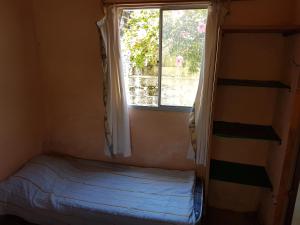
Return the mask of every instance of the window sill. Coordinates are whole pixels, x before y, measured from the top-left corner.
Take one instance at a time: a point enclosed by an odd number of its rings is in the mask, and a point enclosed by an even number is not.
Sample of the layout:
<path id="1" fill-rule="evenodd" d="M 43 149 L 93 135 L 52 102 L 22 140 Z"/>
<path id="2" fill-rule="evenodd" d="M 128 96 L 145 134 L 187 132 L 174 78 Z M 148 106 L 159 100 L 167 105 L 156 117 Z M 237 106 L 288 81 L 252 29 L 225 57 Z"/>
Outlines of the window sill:
<path id="1" fill-rule="evenodd" d="M 179 112 L 190 112 L 192 111 L 192 107 L 178 106 L 146 106 L 132 105 L 128 105 L 129 109 L 138 109 L 142 110 L 157 111 L 162 111 Z"/>

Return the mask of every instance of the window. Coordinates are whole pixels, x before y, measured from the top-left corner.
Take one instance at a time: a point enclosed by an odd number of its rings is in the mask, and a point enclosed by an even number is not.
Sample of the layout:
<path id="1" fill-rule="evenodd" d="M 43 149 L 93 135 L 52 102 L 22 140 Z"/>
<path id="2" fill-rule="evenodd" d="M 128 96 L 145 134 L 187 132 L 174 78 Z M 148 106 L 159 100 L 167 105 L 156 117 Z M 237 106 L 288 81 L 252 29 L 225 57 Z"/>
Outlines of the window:
<path id="1" fill-rule="evenodd" d="M 197 90 L 204 45 L 207 14 L 207 9 L 166 9 L 150 8 L 148 9 L 124 9 L 122 14 L 120 26 L 120 33 L 123 67 L 127 92 L 127 100 L 129 105 L 148 106 L 159 108 L 165 108 L 192 107 Z"/>

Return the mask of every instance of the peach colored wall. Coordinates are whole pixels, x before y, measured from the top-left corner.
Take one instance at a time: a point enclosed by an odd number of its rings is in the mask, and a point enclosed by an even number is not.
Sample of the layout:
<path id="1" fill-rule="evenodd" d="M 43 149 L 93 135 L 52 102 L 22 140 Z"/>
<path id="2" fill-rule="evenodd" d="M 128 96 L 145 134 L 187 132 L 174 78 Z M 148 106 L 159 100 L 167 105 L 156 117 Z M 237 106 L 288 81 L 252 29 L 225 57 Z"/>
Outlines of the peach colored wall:
<path id="1" fill-rule="evenodd" d="M 295 155 L 295 150 L 298 150 L 298 146 L 296 146 L 295 136 L 299 136 L 297 125 L 291 123 L 295 113 L 300 113 L 295 110 L 294 104 L 297 104 L 298 95 L 297 92 L 297 81 L 299 80 L 300 70 L 292 64 L 290 58 L 294 57 L 297 62 L 300 58 L 300 35 L 295 35 L 286 39 L 287 52 L 287 56 L 285 61 L 286 65 L 286 71 L 284 75 L 285 80 L 290 80 L 292 88 L 292 92 L 283 92 L 278 96 L 276 110 L 273 121 L 273 125 L 277 132 L 283 140 L 281 145 L 272 144 L 270 148 L 270 153 L 267 165 L 268 172 L 273 186 L 273 192 L 266 192 L 262 203 L 260 213 L 262 219 L 266 225 L 274 224 L 278 225 L 283 223 L 285 208 L 287 204 L 288 198 L 287 194 L 290 188 L 289 174 L 294 162 L 292 161 Z"/>
<path id="2" fill-rule="evenodd" d="M 222 160 L 266 166 L 270 164 L 269 169 L 270 176 L 275 188 L 273 192 L 247 186 L 216 181 L 210 181 L 209 204 L 214 207 L 230 209 L 238 211 L 254 211 L 258 209 L 263 196 L 264 198 L 263 202 L 270 205 L 262 211 L 264 220 L 268 225 L 273 218 L 274 214 L 272 194 L 277 196 L 278 192 L 281 165 L 280 160 L 283 156 L 286 145 L 287 137 L 286 138 L 289 115 L 289 108 L 292 98 L 290 98 L 293 94 L 286 91 L 268 90 L 258 89 L 249 91 L 244 88 L 238 88 L 218 87 L 217 94 L 215 112 L 215 118 L 221 120 L 262 124 L 274 124 L 284 142 L 279 149 L 277 144 L 273 144 L 269 142 L 231 140 L 219 138 L 214 138 L 212 148 L 212 158 Z M 235 35 L 226 35 L 223 37 L 221 63 L 219 76 L 224 77 L 246 79 L 284 80 L 285 83 L 294 83 L 289 77 L 296 77 L 292 75 L 287 76 L 290 70 L 286 68 L 291 55 L 288 46 L 289 39 L 284 38 L 280 35 L 248 35 L 239 34 Z M 241 1 L 239 2 L 232 2 L 231 12 L 224 23 L 231 25 L 268 25 L 293 24 L 293 16 L 291 12 L 296 11 L 298 16 L 299 12 L 294 9 L 295 4 L 292 5 L 285 1 L 276 1 L 273 6 L 269 1 Z M 263 45 L 263 49 L 258 47 Z M 279 120 L 281 124 L 277 124 Z"/>
<path id="3" fill-rule="evenodd" d="M 67 1 L 55 0 L 47 1 L 36 0 L 35 5 L 35 13 L 41 65 L 46 93 L 47 132 L 48 136 L 45 144 L 46 150 L 59 152 L 86 158 L 109 160 L 103 153 L 104 138 L 103 131 L 102 75 L 100 64 L 98 32 L 95 23 L 99 19 L 100 9 L 99 0 L 77 0 Z M 114 161 L 139 165 L 169 168 L 178 168 L 182 169 L 193 168 L 193 163 L 185 159 L 189 140 L 186 114 L 181 113 L 137 110 L 131 110 L 131 119 L 133 150 L 133 157 L 129 159 L 119 159 Z"/>
<path id="4" fill-rule="evenodd" d="M 38 111 L 41 110 L 40 105 L 37 71 L 37 60 L 32 12 L 30 1 L 16 0 L 1 0 L 0 5 L 0 104 L 0 179 L 5 178 L 22 165 L 26 161 L 41 151 L 41 116 Z"/>
<path id="5" fill-rule="evenodd" d="M 298 0 L 294 0 L 293 7 L 294 12 L 293 13 L 294 17 L 293 20 L 294 24 L 300 25 L 300 1 Z"/>
<path id="6" fill-rule="evenodd" d="M 104 156 L 103 151 L 104 140 L 103 129 L 102 80 L 100 63 L 98 34 L 95 23 L 100 17 L 102 7 L 99 0 L 34 0 L 34 9 L 41 67 L 46 103 L 46 131 L 47 137 L 44 144 L 46 151 L 53 151 L 90 159 L 111 160 Z M 113 161 L 137 165 L 184 169 L 193 168 L 193 163 L 185 159 L 189 139 L 185 113 L 179 113 L 139 110 L 131 110 L 131 119 L 133 150 L 133 157 L 126 159 L 117 159 Z M 280 41 L 281 37 L 262 37 L 264 41 L 263 45 L 268 51 L 261 49 L 257 54 L 250 45 L 238 41 L 238 37 L 232 35 L 234 42 L 229 40 L 227 47 L 235 50 L 230 57 L 224 57 L 223 75 L 238 78 L 277 79 L 281 77 L 283 69 L 280 65 L 283 56 L 284 44 Z M 218 100 L 216 115 L 217 119 L 236 119 L 249 122 L 271 123 L 276 99 L 277 91 L 267 90 L 259 90 L 251 97 L 248 92 L 242 90 L 230 91 L 220 89 L 218 94 L 222 97 Z M 292 8 L 286 0 L 255 0 L 251 1 L 232 2 L 230 15 L 226 19 L 226 25 L 267 25 L 290 24 Z M 263 191 L 258 188 L 215 181 L 211 181 L 209 203 L 214 206 L 242 211 L 252 211 L 257 210 Z M 253 141 L 243 142 L 237 140 L 227 141 L 215 138 L 212 157 L 218 159 L 266 166 L 269 142 L 257 142 Z M 267 57 L 269 62 L 253 66 L 253 58 L 263 57 L 255 62 L 264 62 Z M 228 66 L 233 59 L 239 62 L 240 66 L 236 68 Z M 242 104 L 245 97 L 249 103 L 246 109 Z M 226 110 L 222 110 L 225 101 L 233 103 L 226 106 Z M 255 43 L 255 37 L 249 36 L 251 43 Z M 239 52 L 248 52 L 241 57 Z M 259 72 L 250 68 L 259 68 Z M 253 109 L 257 110 L 255 114 L 251 113 Z M 225 189 L 228 195 L 223 195 Z M 255 100 L 250 101 L 250 97 Z"/>
<path id="7" fill-rule="evenodd" d="M 293 9 L 293 5 L 290 3 L 295 0 L 248 0 L 245 1 L 232 1 L 231 6 L 230 14 L 226 20 L 226 24 L 243 25 L 281 25 L 290 24 L 291 20 L 291 10 Z"/>
<path id="8" fill-rule="evenodd" d="M 261 202 L 261 206 L 259 212 L 262 221 L 264 225 L 283 224 L 284 216 L 288 201 L 288 197 L 286 193 L 288 193 L 290 186 L 290 182 L 289 180 L 291 176 L 293 168 L 293 162 L 290 160 L 294 159 L 298 150 L 297 141 L 299 135 L 298 131 L 299 113 L 298 107 L 299 97 L 299 90 L 297 90 L 297 78 L 299 88 L 299 68 L 295 67 L 291 62 L 289 58 L 293 57 L 296 62 L 300 62 L 300 35 L 296 35 L 287 39 L 287 56 L 285 61 L 286 65 L 285 81 L 293 84 L 293 91 L 290 93 L 285 93 L 281 95 L 278 95 L 277 106 L 277 111 L 274 120 L 274 125 L 276 129 L 283 138 L 283 144 L 280 146 L 273 145 L 270 149 L 270 157 L 268 161 L 268 169 L 274 188 L 272 193 L 265 191 L 264 195 Z M 298 0 L 294 0 L 291 5 L 293 7 L 291 24 L 300 24 L 300 3 Z M 291 120 L 291 124 L 286 122 Z"/>
<path id="9" fill-rule="evenodd" d="M 219 77 L 226 78 L 268 80 L 281 80 L 285 68 L 282 62 L 286 59 L 285 40 L 280 34 L 224 34 L 222 42 L 222 48 L 220 62 Z M 272 125 L 276 105 L 277 97 L 280 91 L 276 89 L 262 88 L 233 87 L 229 86 L 218 86 L 216 96 L 214 115 L 215 120 L 219 120 L 255 124 Z M 213 139 L 212 152 L 212 158 L 215 159 L 248 164 L 266 166 L 269 155 L 269 149 L 272 142 L 266 141 L 248 140 L 221 138 L 217 137 Z M 209 205 L 219 208 L 224 208 L 239 211 L 257 211 L 262 194 L 262 189 L 243 185 L 212 181 L 210 184 Z M 228 194 L 224 195 L 222 191 L 225 187 Z"/>
<path id="10" fill-rule="evenodd" d="M 102 8 L 99 0 L 34 0 L 34 6 L 36 26 L 42 74 L 43 78 L 46 101 L 47 138 L 44 145 L 47 151 L 56 151 L 86 158 L 108 160 L 103 154 L 103 147 L 104 141 L 103 130 L 102 80 L 100 63 L 98 34 L 95 23 L 99 18 Z M 131 115 L 133 150 L 133 155 L 132 159 L 116 160 L 132 164 L 184 169 L 193 167 L 192 162 L 185 159 L 188 142 L 188 131 L 186 125 L 186 115 L 182 113 L 163 112 L 139 110 L 132 110 Z M 290 9 L 284 0 L 264 0 L 262 1 L 251 1 L 233 2 L 231 14 L 227 19 L 227 23 L 234 24 L 283 24 L 287 22 Z"/>
<path id="11" fill-rule="evenodd" d="M 32 156 L 41 151 L 42 126 L 41 121 L 45 119 L 45 136 L 43 145 L 46 152 L 53 151 L 90 159 L 110 160 L 103 155 L 104 138 L 103 131 L 102 80 L 101 72 L 98 35 L 95 23 L 99 18 L 102 8 L 100 0 L 34 0 L 34 25 L 31 13 L 31 1 L 13 0 L 0 0 L 0 29 L 5 35 L 0 35 L 0 63 L 1 105 L 0 116 L 1 120 L 0 137 L 1 157 L 0 178 L 4 178 Z M 133 147 L 133 157 L 126 159 L 117 159 L 113 161 L 137 165 L 183 169 L 194 168 L 192 162 L 185 159 L 188 142 L 187 115 L 183 113 L 137 110 L 130 110 Z M 226 25 L 272 25 L 295 23 L 300 24 L 299 10 L 300 6 L 299 1 L 294 0 L 294 6 L 285 0 L 255 0 L 249 1 L 232 2 L 230 14 L 226 19 Z M 257 209 L 262 190 L 232 184 L 212 181 L 211 186 L 211 204 L 227 208 L 249 211 Z M 225 143 L 224 139 L 215 139 L 213 147 L 213 158 L 261 165 L 265 165 L 268 152 L 264 151 L 266 143 L 257 143 L 250 141 L 244 151 L 240 151 L 244 143 L 235 140 Z M 239 94 L 218 89 L 221 94 L 215 118 L 224 119 L 237 118 L 235 114 L 243 115 L 239 120 L 251 122 L 258 120 L 262 123 L 270 123 L 270 118 L 245 113 L 245 108 L 241 107 L 242 99 L 250 97 L 240 89 Z M 223 71 L 237 78 L 248 77 L 253 79 L 257 71 L 251 71 L 251 46 L 246 46 L 244 58 L 245 65 L 242 61 L 238 70 L 228 67 L 229 63 L 223 64 Z M 254 78 L 278 78 L 281 68 L 276 68 L 270 73 L 270 69 L 260 65 L 260 76 Z M 268 103 L 267 114 L 272 114 L 274 103 L 269 98 L 257 98 L 255 103 L 250 101 L 248 107 L 253 108 L 254 103 L 261 105 Z M 228 111 L 223 111 L 224 103 L 229 99 L 240 103 L 235 105 L 226 105 Z M 274 53 L 268 64 L 277 64 L 281 61 Z M 233 49 L 244 45 L 236 40 L 236 46 L 228 46 Z M 266 39 L 266 48 L 271 41 L 277 42 L 276 38 L 270 40 Z M 260 96 L 265 95 L 259 91 L 255 95 Z M 40 68 L 42 84 L 38 75 Z M 257 110 L 257 115 L 266 114 Z M 230 194 L 224 197 L 223 190 Z M 45 108 L 45 118 L 41 117 Z M 280 52 L 280 48 L 271 50 Z M 238 58 L 234 53 L 231 57 Z M 37 43 L 38 49 L 34 49 Z M 247 74 L 240 71 L 247 71 Z M 36 51 L 38 51 L 38 61 Z"/>

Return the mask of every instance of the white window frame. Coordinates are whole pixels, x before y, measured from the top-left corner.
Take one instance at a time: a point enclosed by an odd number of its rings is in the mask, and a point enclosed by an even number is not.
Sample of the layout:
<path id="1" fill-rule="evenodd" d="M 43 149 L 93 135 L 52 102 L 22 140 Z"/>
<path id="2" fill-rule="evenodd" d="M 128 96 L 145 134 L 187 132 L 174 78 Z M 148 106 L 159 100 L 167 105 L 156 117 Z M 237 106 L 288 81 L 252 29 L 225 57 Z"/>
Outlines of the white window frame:
<path id="1" fill-rule="evenodd" d="M 159 15 L 159 60 L 158 64 L 159 68 L 158 73 L 158 105 L 156 106 L 134 105 L 127 104 L 129 108 L 146 110 L 161 111 L 185 112 L 190 112 L 192 111 L 192 107 L 184 106 L 175 106 L 161 105 L 161 91 L 162 69 L 162 40 L 163 18 L 163 11 L 168 10 L 179 10 L 200 9 L 207 9 L 210 3 L 208 2 L 204 2 L 200 3 L 192 3 L 188 5 L 186 4 L 180 4 L 180 3 L 176 5 L 170 4 L 155 5 L 127 6 L 123 6 L 119 7 L 123 10 L 138 9 L 149 9 L 154 8 L 159 9 L 160 14 Z"/>

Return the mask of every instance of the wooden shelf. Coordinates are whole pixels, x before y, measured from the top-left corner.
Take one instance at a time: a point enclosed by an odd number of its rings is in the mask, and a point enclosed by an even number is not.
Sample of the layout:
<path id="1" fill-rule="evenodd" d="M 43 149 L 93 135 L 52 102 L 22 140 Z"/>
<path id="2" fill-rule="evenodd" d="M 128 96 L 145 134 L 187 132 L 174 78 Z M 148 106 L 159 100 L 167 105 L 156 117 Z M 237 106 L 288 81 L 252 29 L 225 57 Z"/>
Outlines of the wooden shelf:
<path id="1" fill-rule="evenodd" d="M 219 121 L 214 121 L 213 128 L 213 134 L 217 136 L 231 138 L 253 139 L 263 140 L 278 141 L 281 145 L 281 140 L 272 127 L 272 126 L 261 125 L 247 124 Z"/>
<path id="2" fill-rule="evenodd" d="M 241 184 L 255 186 L 263 187 L 272 189 L 272 185 L 266 171 L 264 167 L 237 163 L 228 162 L 224 161 L 216 160 L 211 160 L 210 169 L 210 178 L 212 179 Z"/>
<path id="3" fill-rule="evenodd" d="M 247 80 L 235 79 L 231 79 L 219 78 L 218 81 L 218 85 L 231 86 L 238 86 L 255 87 L 270 88 L 274 88 L 289 89 L 290 91 L 290 86 L 278 81 L 271 81 L 253 80 Z"/>
<path id="4" fill-rule="evenodd" d="M 300 26 L 294 25 L 290 26 L 223 26 L 222 29 L 223 34 L 230 33 L 268 33 L 281 34 L 285 36 L 296 34 L 300 33 Z"/>

